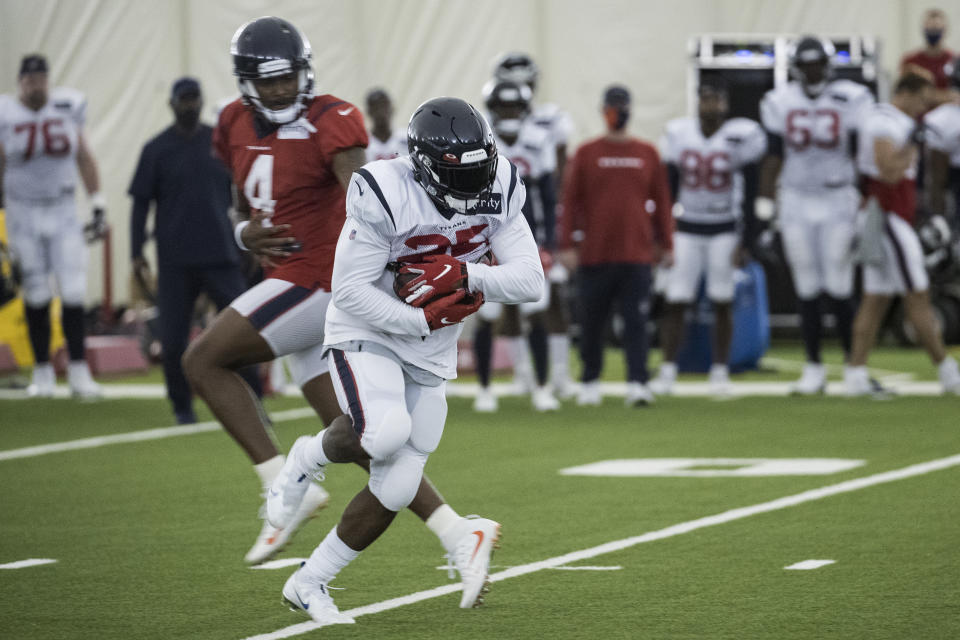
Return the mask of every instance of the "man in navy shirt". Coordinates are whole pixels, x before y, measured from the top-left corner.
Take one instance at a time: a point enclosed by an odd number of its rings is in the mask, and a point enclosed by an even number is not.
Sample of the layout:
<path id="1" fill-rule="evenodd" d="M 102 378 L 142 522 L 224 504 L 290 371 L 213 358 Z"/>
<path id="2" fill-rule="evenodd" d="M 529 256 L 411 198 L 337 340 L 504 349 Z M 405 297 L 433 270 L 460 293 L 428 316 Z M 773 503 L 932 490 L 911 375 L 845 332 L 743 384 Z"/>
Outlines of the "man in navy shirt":
<path id="1" fill-rule="evenodd" d="M 181 358 L 187 346 L 193 309 L 198 296 L 203 291 L 220 310 L 247 288 L 228 213 L 232 198 L 230 173 L 211 151 L 212 128 L 198 121 L 203 103 L 199 82 L 191 78 L 181 78 L 173 84 L 170 103 L 176 122 L 144 145 L 129 191 L 134 200 L 131 218 L 131 253 L 135 272 L 142 273 L 149 268 L 142 250 L 147 239 L 146 222 L 152 200 L 156 205 L 155 235 L 158 261 L 158 283 L 157 304 L 160 322 L 164 372 L 169 397 L 179 424 L 195 422 L 191 390 L 182 370 Z M 259 395 L 260 384 L 251 370 L 244 376 Z"/>

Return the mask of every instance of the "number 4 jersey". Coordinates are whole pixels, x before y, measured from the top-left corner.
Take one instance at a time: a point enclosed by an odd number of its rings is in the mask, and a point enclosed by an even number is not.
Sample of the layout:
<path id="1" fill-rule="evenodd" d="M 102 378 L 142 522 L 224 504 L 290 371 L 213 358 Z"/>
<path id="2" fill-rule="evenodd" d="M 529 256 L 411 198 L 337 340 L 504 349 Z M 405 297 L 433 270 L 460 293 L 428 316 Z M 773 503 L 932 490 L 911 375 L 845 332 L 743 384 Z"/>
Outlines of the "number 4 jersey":
<path id="1" fill-rule="evenodd" d="M 291 224 L 290 235 L 297 239 L 300 248 L 267 272 L 268 277 L 284 280 L 303 287 L 329 290 L 336 242 L 345 217 L 345 193 L 332 169 L 334 155 L 351 147 L 366 148 L 368 140 L 361 113 L 355 106 L 330 95 L 321 95 L 310 99 L 301 117 L 292 123 L 278 126 L 267 125 L 238 99 L 223 108 L 213 135 L 214 148 L 230 169 L 235 183 L 249 202 L 251 208 L 267 214 L 271 225 Z"/>
<path id="2" fill-rule="evenodd" d="M 824 188 L 834 188 L 854 184 L 856 178 L 851 135 L 857 131 L 864 110 L 874 103 L 867 87 L 848 80 L 834 80 L 816 97 L 808 97 L 799 82 L 791 82 L 781 88 L 772 90 L 765 95 L 760 106 L 763 127 L 770 133 L 783 139 L 783 163 L 779 185 L 794 189 L 808 191 L 818 191 Z"/>
<path id="3" fill-rule="evenodd" d="M 4 192 L 9 199 L 30 201 L 59 199 L 63 197 L 72 197 L 77 180 L 76 161 L 78 142 L 85 121 L 86 101 L 81 92 L 64 88 L 54 88 L 50 93 L 46 104 L 36 112 L 24 105 L 14 96 L 0 94 L 0 139 L 5 159 Z"/>
<path id="4" fill-rule="evenodd" d="M 727 119 L 710 138 L 703 136 L 698 118 L 679 118 L 669 122 L 660 143 L 662 157 L 665 162 L 675 165 L 680 173 L 680 185 L 677 199 L 684 211 L 677 221 L 680 231 L 686 222 L 698 225 L 729 224 L 736 220 L 739 213 L 735 176 L 745 166 L 759 161 L 766 152 L 766 134 L 757 122 L 744 118 Z"/>

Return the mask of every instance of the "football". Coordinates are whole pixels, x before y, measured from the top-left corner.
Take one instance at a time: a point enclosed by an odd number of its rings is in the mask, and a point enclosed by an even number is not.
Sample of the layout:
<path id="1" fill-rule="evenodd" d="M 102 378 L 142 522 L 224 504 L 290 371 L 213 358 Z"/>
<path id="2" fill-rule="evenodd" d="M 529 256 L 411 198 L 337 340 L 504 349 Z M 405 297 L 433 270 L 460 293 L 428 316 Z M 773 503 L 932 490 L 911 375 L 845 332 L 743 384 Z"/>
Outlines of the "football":
<path id="1" fill-rule="evenodd" d="M 409 273 L 397 273 L 394 278 L 393 287 L 395 294 L 402 299 L 405 297 L 400 293 L 403 287 L 412 280 L 416 278 L 419 274 Z"/>

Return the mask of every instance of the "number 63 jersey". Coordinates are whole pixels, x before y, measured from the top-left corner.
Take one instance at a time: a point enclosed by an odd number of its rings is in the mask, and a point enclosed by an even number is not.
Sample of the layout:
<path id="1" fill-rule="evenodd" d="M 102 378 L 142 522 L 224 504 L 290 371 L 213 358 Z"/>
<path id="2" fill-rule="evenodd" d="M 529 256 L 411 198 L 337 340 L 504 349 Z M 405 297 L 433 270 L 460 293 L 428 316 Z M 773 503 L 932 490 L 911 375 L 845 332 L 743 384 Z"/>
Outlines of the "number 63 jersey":
<path id="1" fill-rule="evenodd" d="M 345 217 L 345 193 L 332 169 L 333 159 L 338 152 L 354 147 L 366 148 L 368 140 L 361 113 L 355 106 L 331 95 L 321 95 L 310 99 L 301 117 L 292 123 L 278 126 L 265 123 L 238 99 L 226 106 L 221 112 L 213 136 L 214 149 L 232 172 L 234 182 L 250 204 L 251 209 L 266 213 L 269 225 L 291 224 L 290 235 L 298 241 L 300 249 L 278 263 L 277 267 L 266 270 L 266 277 L 281 279 L 303 287 L 329 290 L 336 242 Z"/>
<path id="2" fill-rule="evenodd" d="M 65 88 L 54 88 L 50 92 L 47 102 L 38 112 L 28 108 L 12 95 L 0 95 L 0 140 L 5 158 L 4 191 L 10 200 L 48 200 L 73 196 L 77 177 L 75 164 L 79 138 L 85 121 L 86 101 L 81 92 Z"/>
<path id="3" fill-rule="evenodd" d="M 800 83 L 795 81 L 767 93 L 761 102 L 760 109 L 763 126 L 770 133 L 783 139 L 783 163 L 780 179 L 781 186 L 804 191 L 818 191 L 824 188 L 834 188 L 854 184 L 856 175 L 851 142 L 866 108 L 873 104 L 873 98 L 866 87 L 848 80 L 834 80 L 816 97 L 810 97 L 804 91 Z"/>
<path id="4" fill-rule="evenodd" d="M 333 299 L 327 311 L 324 344 L 328 346 L 359 339 L 385 346 L 403 360 L 445 379 L 456 378 L 456 342 L 463 326 L 461 322 L 430 332 L 423 311 L 400 300 L 393 291 L 394 272 L 387 268 L 390 263 L 416 262 L 429 255 L 447 254 L 467 264 L 469 290 L 483 292 L 487 301 L 524 302 L 542 296 L 543 275 L 536 243 L 521 211 L 526 193 L 515 166 L 500 155 L 492 192 L 478 202 L 475 210 L 469 214 L 441 213 L 414 177 L 412 161 L 407 157 L 370 163 L 353 175 L 347 197 L 347 219 L 340 236 L 333 276 Z M 477 263 L 490 250 L 497 256 L 498 267 Z"/>

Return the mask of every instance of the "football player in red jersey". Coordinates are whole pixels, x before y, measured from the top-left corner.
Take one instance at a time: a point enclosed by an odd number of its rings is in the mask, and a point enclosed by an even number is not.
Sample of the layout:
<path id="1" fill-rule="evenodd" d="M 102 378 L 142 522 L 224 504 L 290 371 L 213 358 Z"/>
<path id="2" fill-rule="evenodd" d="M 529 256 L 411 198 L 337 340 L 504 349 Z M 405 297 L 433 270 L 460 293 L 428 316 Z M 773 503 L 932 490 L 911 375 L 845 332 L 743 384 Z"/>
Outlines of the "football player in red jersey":
<path id="1" fill-rule="evenodd" d="M 368 141 L 362 116 L 355 106 L 330 95 L 312 96 L 311 47 L 292 24 L 276 17 L 264 17 L 243 25 L 235 34 L 231 49 L 242 98 L 223 108 L 214 135 L 214 147 L 232 171 L 241 209 L 249 212 L 250 219 L 237 225 L 236 238 L 240 247 L 258 255 L 266 268 L 266 279 L 236 299 L 190 347 L 184 357 L 185 373 L 225 428 L 250 457 L 266 491 L 284 464 L 258 401 L 236 372 L 238 368 L 289 354 L 295 380 L 325 425 L 341 414 L 322 348 L 335 249 L 346 214 L 345 197 L 352 174 L 366 162 L 364 149 Z M 458 562 L 460 546 L 472 548 L 470 522 L 448 506 L 424 477 L 410 507 L 440 539 L 461 573 L 472 572 L 472 564 L 489 561 L 489 551 Z M 328 494 L 312 482 L 293 518 L 284 528 L 275 528 L 265 521 L 259 537 L 245 559 L 255 565 L 277 554 L 299 525 L 328 502 Z"/>

